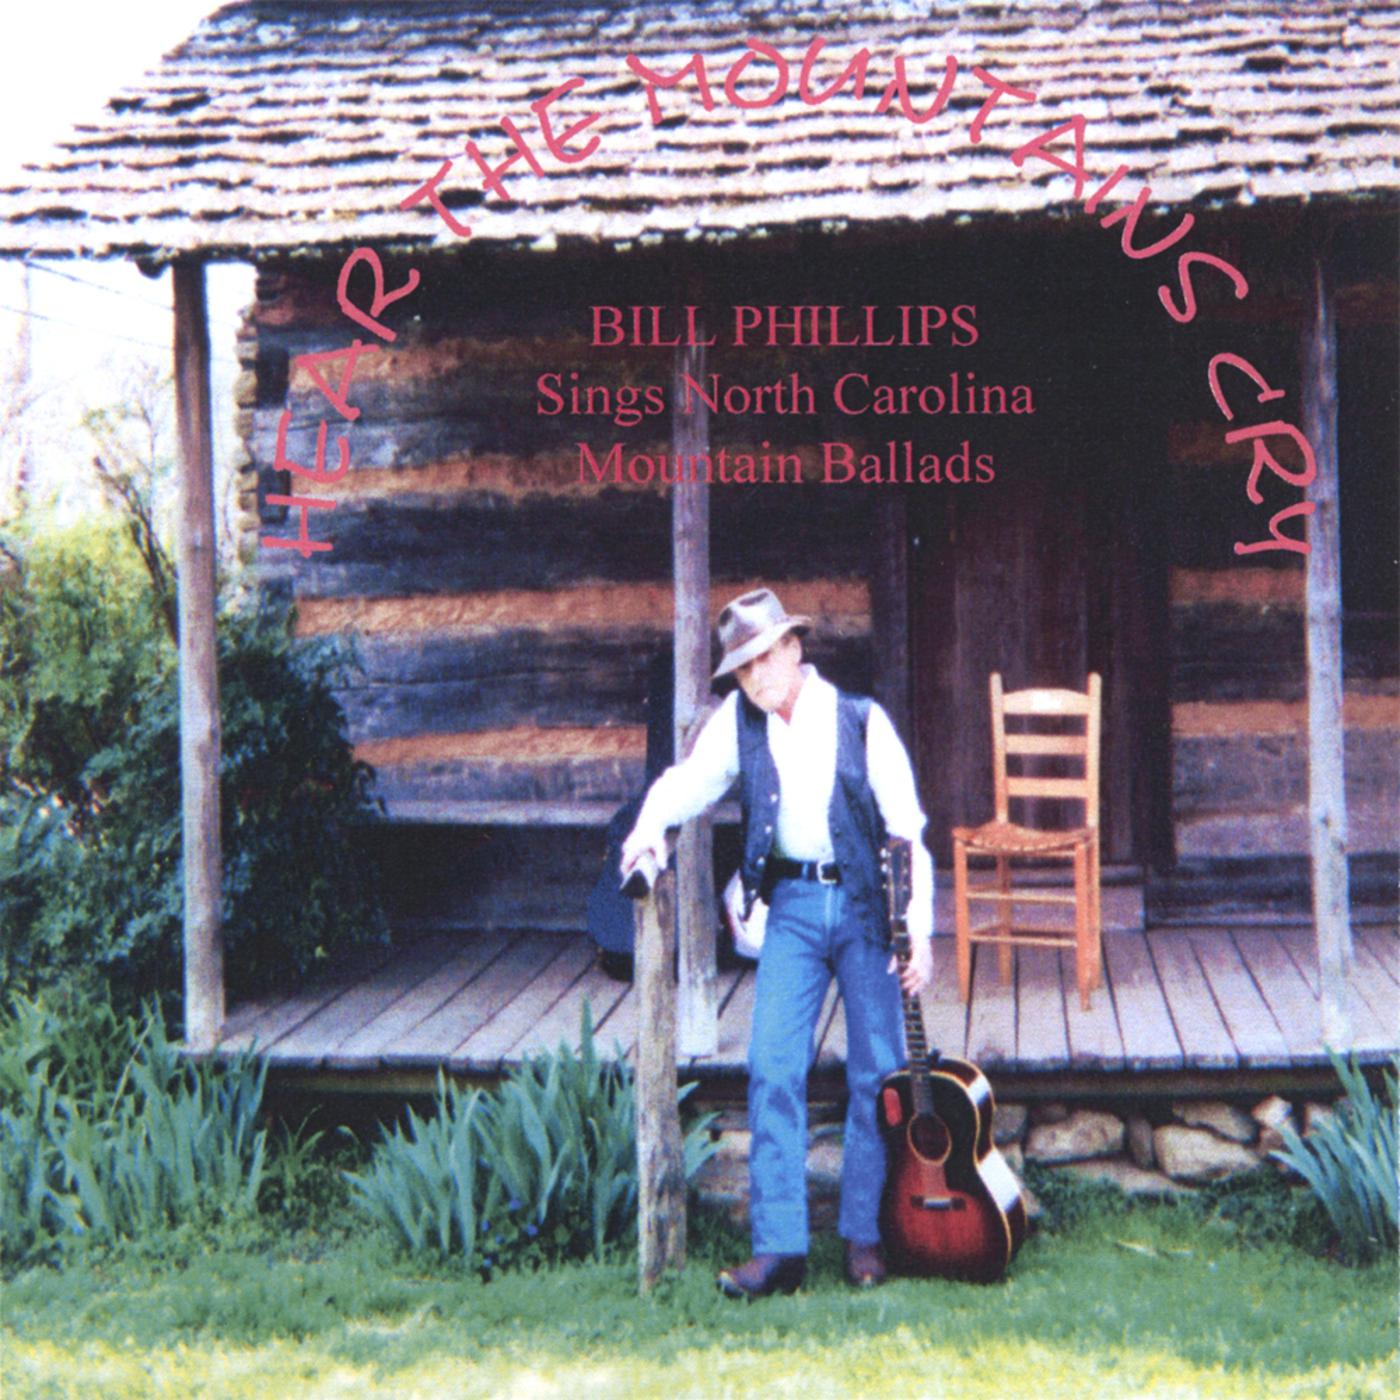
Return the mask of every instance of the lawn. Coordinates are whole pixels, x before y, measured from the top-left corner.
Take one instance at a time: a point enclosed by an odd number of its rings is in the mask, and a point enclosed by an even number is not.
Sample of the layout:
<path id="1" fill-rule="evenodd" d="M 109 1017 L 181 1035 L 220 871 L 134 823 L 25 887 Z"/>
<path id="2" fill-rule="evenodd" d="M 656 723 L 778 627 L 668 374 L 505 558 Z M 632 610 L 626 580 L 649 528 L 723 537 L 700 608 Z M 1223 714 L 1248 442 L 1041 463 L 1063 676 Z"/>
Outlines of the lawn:
<path id="1" fill-rule="evenodd" d="M 1397 1392 L 1394 1262 L 1357 1269 L 1316 1257 L 1283 1240 L 1260 1240 L 1258 1209 L 1229 1222 L 1198 1206 L 1132 1206 L 1103 1193 L 1077 1198 L 1025 1246 L 1008 1281 L 992 1288 L 906 1280 L 860 1295 L 844 1287 L 836 1241 L 820 1242 L 803 1292 L 750 1305 L 723 1300 L 712 1287 L 715 1263 L 742 1257 L 745 1241 L 729 1227 L 704 1219 L 693 1232 L 692 1267 L 645 1301 L 637 1297 L 634 1260 L 572 1265 L 481 1281 L 449 1266 L 411 1261 L 375 1232 L 290 1230 L 279 1238 L 264 1223 L 71 1261 L 63 1270 L 33 1269 L 7 1281 L 2 1298 L 6 1396 L 433 1397 L 841 1396 L 1060 1397 L 1389 1397 Z"/>

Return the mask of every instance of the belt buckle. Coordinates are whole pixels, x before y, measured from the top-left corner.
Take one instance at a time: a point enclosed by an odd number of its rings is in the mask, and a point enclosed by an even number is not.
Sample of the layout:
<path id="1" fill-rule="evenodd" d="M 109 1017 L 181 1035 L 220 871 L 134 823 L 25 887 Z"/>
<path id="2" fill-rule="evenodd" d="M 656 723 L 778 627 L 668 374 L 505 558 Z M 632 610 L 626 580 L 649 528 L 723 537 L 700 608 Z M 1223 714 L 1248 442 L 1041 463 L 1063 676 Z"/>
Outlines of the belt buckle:
<path id="1" fill-rule="evenodd" d="M 839 884 L 839 869 L 835 862 L 820 863 L 819 861 L 816 865 L 816 876 L 818 883 L 823 885 L 834 886 Z M 827 869 L 831 871 L 830 878 L 826 874 Z"/>

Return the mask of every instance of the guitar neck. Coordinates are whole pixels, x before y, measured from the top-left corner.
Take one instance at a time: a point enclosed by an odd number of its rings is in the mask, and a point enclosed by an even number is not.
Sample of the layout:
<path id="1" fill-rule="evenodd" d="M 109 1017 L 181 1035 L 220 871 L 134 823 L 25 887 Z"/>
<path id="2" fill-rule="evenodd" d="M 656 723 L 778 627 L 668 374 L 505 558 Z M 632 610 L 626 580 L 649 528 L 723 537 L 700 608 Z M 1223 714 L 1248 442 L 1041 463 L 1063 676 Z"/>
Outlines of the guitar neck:
<path id="1" fill-rule="evenodd" d="M 937 1052 L 930 1052 L 927 1042 L 921 1003 L 917 994 L 904 989 L 901 983 L 901 990 L 911 1090 L 917 1112 L 930 1115 L 933 1111 L 933 1094 L 930 1079 L 932 1064 L 937 1060 Z M 909 934 L 902 928 L 896 928 L 892 937 L 901 968 L 909 963 L 911 956 L 911 944 Z"/>

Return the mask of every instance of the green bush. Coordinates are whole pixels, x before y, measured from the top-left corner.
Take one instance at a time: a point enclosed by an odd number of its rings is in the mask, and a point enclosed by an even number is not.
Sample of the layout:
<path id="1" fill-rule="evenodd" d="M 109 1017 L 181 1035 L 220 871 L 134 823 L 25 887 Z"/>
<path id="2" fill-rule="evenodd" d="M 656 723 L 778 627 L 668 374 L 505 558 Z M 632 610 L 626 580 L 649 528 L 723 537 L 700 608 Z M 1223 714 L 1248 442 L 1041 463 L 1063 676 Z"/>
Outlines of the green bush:
<path id="1" fill-rule="evenodd" d="M 152 992 L 173 997 L 179 986 L 182 908 L 178 677 L 158 600 L 129 543 L 113 528 L 36 540 L 16 553 L 0 594 L 0 781 L 0 993 L 31 992 L 74 970 L 98 971 L 128 1010 Z M 334 689 L 348 663 L 341 647 L 296 642 L 280 609 L 225 607 L 218 622 L 222 747 L 223 911 L 228 988 L 237 996 L 303 973 L 338 944 L 385 936 L 373 863 L 356 844 L 355 831 L 379 814 L 369 797 L 370 769 L 352 759 Z"/>
<path id="2" fill-rule="evenodd" d="M 1384 1095 L 1374 1093 L 1353 1058 L 1345 1061 L 1333 1051 L 1330 1056 L 1345 1093 L 1333 1113 L 1302 1138 L 1288 1125 L 1282 1129 L 1285 1146 L 1272 1154 L 1305 1180 L 1325 1209 L 1344 1257 L 1358 1263 L 1395 1250 L 1400 1236 L 1397 1226 L 1397 1199 L 1400 1195 L 1400 1154 L 1397 1150 L 1398 1075 L 1400 1058 L 1383 1077 Z"/>
<path id="3" fill-rule="evenodd" d="M 525 1061 L 493 1092 L 462 1090 L 440 1078 L 435 1114 L 426 1118 L 409 1109 L 406 1125 L 386 1129 L 364 1174 L 346 1174 L 356 1203 L 371 1218 L 388 1228 L 412 1251 L 459 1256 L 485 1275 L 507 1265 L 586 1257 L 599 1259 L 634 1228 L 637 1202 L 635 1096 L 631 1074 L 624 1062 L 600 1059 L 594 1046 L 590 1014 L 585 1006 L 579 1054 L 562 1044 L 556 1052 Z M 687 1179 L 711 1153 L 708 1115 L 692 1125 L 684 1138 Z"/>
<path id="4" fill-rule="evenodd" d="M 100 1002 L 64 1015 L 19 997 L 0 1027 L 0 1257 L 8 1264 L 48 1256 L 83 1240 L 107 1242 L 142 1237 L 171 1227 L 254 1213 L 263 1174 L 267 1133 L 255 1127 L 267 1069 L 246 1056 L 223 1066 L 183 1061 L 169 1043 L 158 1009 L 122 1019 Z"/>

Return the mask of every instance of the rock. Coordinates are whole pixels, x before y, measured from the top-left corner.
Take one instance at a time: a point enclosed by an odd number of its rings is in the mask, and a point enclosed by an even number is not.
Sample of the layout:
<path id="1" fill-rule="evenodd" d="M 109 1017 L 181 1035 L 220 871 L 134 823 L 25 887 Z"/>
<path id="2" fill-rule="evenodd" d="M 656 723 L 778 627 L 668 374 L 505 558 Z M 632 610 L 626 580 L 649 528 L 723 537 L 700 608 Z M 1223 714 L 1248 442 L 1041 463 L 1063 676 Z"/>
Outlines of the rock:
<path id="1" fill-rule="evenodd" d="M 1245 1146 L 1220 1137 L 1208 1129 L 1173 1124 L 1154 1129 L 1153 1144 L 1159 1168 L 1174 1180 L 1195 1183 L 1211 1182 L 1256 1169 L 1259 1165 L 1258 1157 Z"/>
<path id="2" fill-rule="evenodd" d="M 809 1147 L 807 1158 L 807 1174 L 809 1185 L 839 1189 L 843 1155 L 841 1140 L 826 1135 Z"/>
<path id="3" fill-rule="evenodd" d="M 1025 1105 L 1017 1104 L 998 1104 L 993 1118 L 993 1138 L 995 1146 L 1004 1147 L 1013 1143 L 1020 1143 L 1024 1134 L 1029 1114 Z"/>
<path id="4" fill-rule="evenodd" d="M 1251 1109 L 1250 1115 L 1260 1127 L 1278 1127 L 1293 1120 L 1293 1111 L 1290 1102 L 1278 1095 L 1272 1095 L 1262 1100 Z"/>
<path id="5" fill-rule="evenodd" d="M 1020 1142 L 1012 1142 L 998 1150 L 1012 1171 L 1019 1179 L 1024 1169 L 1024 1153 Z"/>
<path id="6" fill-rule="evenodd" d="M 1284 1139 L 1282 1129 L 1287 1126 L 1294 1126 L 1294 1117 L 1292 1108 L 1288 1101 L 1277 1095 L 1273 1095 L 1257 1104 L 1251 1111 L 1251 1116 L 1259 1127 L 1259 1135 L 1256 1146 L 1262 1154 L 1270 1154 L 1284 1147 Z"/>
<path id="7" fill-rule="evenodd" d="M 1037 1124 L 1030 1129 L 1025 1144 L 1026 1159 L 1042 1162 L 1060 1162 L 1117 1155 L 1123 1148 L 1125 1131 L 1122 1121 L 1112 1114 L 1098 1110 L 1078 1109 L 1062 1121 Z"/>
<path id="8" fill-rule="evenodd" d="M 750 1149 L 751 1135 L 745 1128 L 744 1130 L 730 1130 L 720 1133 L 717 1138 L 718 1144 L 717 1155 L 724 1154 L 731 1154 L 740 1156 L 746 1159 Z"/>
<path id="9" fill-rule="evenodd" d="M 1070 1110 L 1064 1103 L 1055 1101 L 1033 1103 L 1029 1109 L 1029 1122 L 1033 1125 L 1059 1123 L 1065 1121 L 1070 1115 Z"/>
<path id="10" fill-rule="evenodd" d="M 1133 1114 L 1128 1117 L 1126 1123 L 1128 1150 L 1134 1164 L 1140 1169 L 1150 1170 L 1156 1166 L 1156 1160 L 1152 1136 L 1153 1128 L 1149 1120 L 1141 1114 Z"/>
<path id="11" fill-rule="evenodd" d="M 1312 1133 L 1320 1126 L 1334 1118 L 1336 1111 L 1333 1105 L 1311 1101 L 1304 1103 L 1303 1112 L 1304 1136 Z"/>
<path id="12" fill-rule="evenodd" d="M 749 1185 L 747 1156 L 722 1151 L 708 1159 L 696 1173 L 693 1184 L 699 1198 L 705 1204 L 725 1212 L 732 1221 L 741 1225 L 747 1222 Z"/>
<path id="13" fill-rule="evenodd" d="M 1208 1129 L 1223 1138 L 1242 1144 L 1252 1143 L 1257 1135 L 1257 1127 L 1250 1115 L 1230 1104 L 1212 1100 L 1175 1101 L 1171 1107 L 1173 1116 L 1188 1126 Z"/>
<path id="14" fill-rule="evenodd" d="M 1195 1188 L 1174 1181 L 1164 1173 L 1144 1169 L 1122 1158 L 1109 1158 L 1097 1160 L 1065 1163 L 1058 1166 L 1054 1170 L 1069 1173 L 1086 1180 L 1106 1181 L 1118 1186 L 1127 1194 L 1134 1196 L 1172 1194 L 1190 1194 Z"/>

